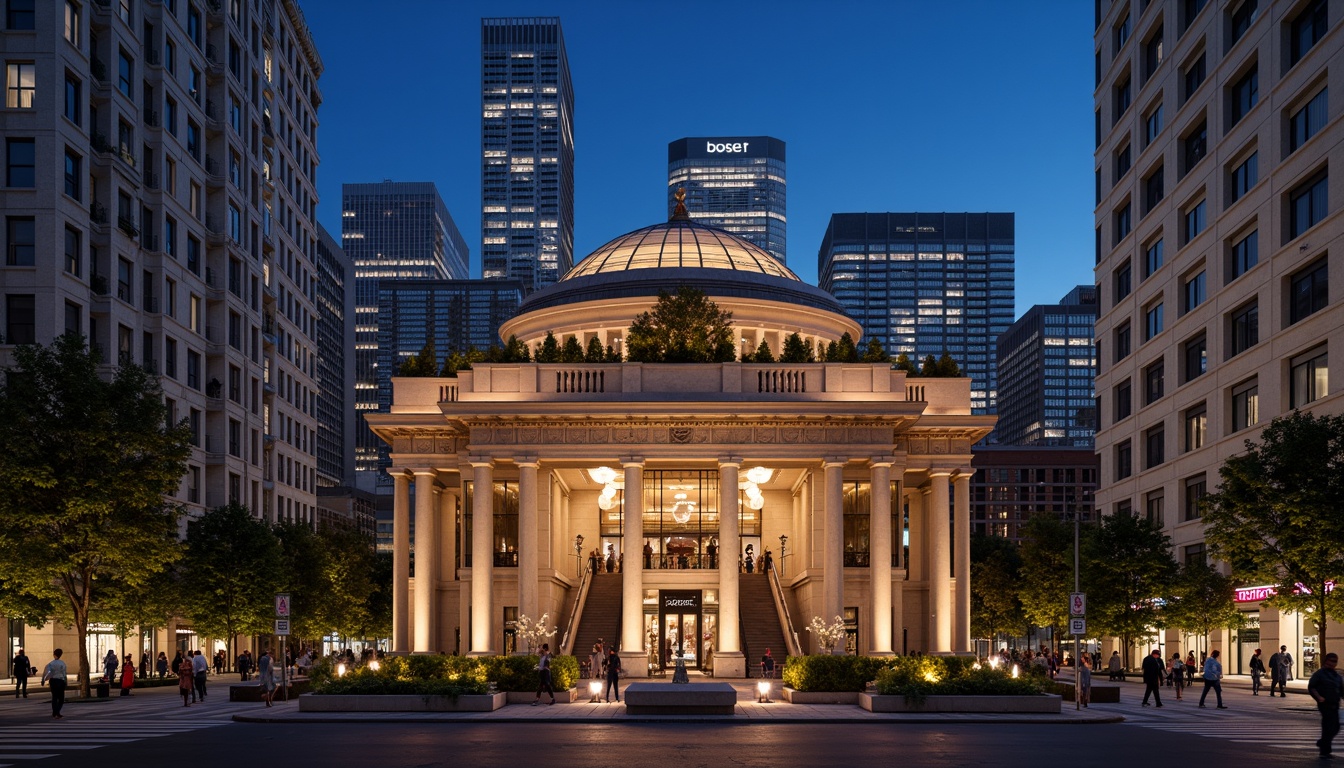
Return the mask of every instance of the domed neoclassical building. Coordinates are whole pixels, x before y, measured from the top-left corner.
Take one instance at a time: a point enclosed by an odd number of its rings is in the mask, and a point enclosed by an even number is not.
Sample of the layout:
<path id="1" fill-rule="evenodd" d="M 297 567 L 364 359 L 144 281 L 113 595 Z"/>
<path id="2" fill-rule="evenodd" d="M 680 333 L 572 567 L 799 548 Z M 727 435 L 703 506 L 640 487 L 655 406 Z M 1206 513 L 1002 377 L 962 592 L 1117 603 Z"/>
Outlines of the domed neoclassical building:
<path id="1" fill-rule="evenodd" d="M 481 364 L 452 378 L 397 378 L 390 413 L 366 416 L 374 431 L 391 446 L 394 469 L 394 651 L 487 654 L 513 650 L 515 619 L 550 614 L 554 648 L 585 658 L 598 637 L 618 648 L 629 675 L 659 674 L 680 656 L 686 664 L 726 677 L 741 677 L 769 648 L 775 657 L 818 650 L 806 626 L 814 616 L 845 618 L 848 651 L 866 654 L 970 651 L 969 483 L 972 445 L 993 429 L 994 417 L 971 415 L 969 379 L 908 379 L 887 364 L 731 364 Z M 618 346 L 634 316 L 652 307 L 659 291 L 694 286 L 732 314 L 735 334 L 751 350 L 765 340 L 777 353 L 789 333 L 821 345 L 861 331 L 829 294 L 804 283 L 765 251 L 726 232 L 692 223 L 680 207 L 669 221 L 616 238 L 583 260 L 556 284 L 531 296 L 499 332 L 535 347 L 548 333 Z"/>

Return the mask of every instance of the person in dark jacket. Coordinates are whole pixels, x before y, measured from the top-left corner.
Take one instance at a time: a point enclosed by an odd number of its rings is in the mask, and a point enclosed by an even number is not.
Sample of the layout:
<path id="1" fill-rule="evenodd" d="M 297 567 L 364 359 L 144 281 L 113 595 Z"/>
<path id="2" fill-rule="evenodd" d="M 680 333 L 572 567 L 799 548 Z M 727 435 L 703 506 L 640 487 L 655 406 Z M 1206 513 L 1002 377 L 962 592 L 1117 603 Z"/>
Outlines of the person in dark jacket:
<path id="1" fill-rule="evenodd" d="M 1250 662 L 1250 666 L 1252 681 L 1252 691 L 1253 695 L 1257 695 L 1261 687 L 1261 680 L 1266 673 L 1266 669 L 1264 661 L 1262 657 L 1262 649 L 1256 648 Z"/>
<path id="2" fill-rule="evenodd" d="M 611 648 L 607 657 L 606 670 L 606 701 L 610 702 L 612 693 L 614 688 L 616 702 L 620 703 L 620 693 L 619 678 L 621 666 L 620 659 L 615 649 Z"/>
<path id="3" fill-rule="evenodd" d="M 24 652 L 22 648 L 18 648 L 15 656 L 12 661 L 12 668 L 16 683 L 15 694 L 16 698 L 22 697 L 27 699 L 27 681 L 30 674 L 31 662 L 29 658 Z"/>
<path id="4" fill-rule="evenodd" d="M 1317 743 L 1321 757 L 1327 758 L 1332 757 L 1332 741 L 1340 730 L 1339 714 L 1341 695 L 1344 691 L 1344 680 L 1336 669 L 1338 658 L 1337 653 L 1327 653 L 1322 660 L 1322 666 L 1309 678 L 1308 691 L 1315 701 L 1322 716 L 1322 737 Z"/>
<path id="5" fill-rule="evenodd" d="M 1160 651 L 1156 649 L 1142 662 L 1142 670 L 1145 686 L 1145 690 L 1141 706 L 1149 706 L 1149 700 L 1150 694 L 1155 701 L 1155 706 L 1159 708 L 1163 706 L 1160 696 L 1160 690 L 1165 674 L 1165 666 L 1162 660 Z"/>

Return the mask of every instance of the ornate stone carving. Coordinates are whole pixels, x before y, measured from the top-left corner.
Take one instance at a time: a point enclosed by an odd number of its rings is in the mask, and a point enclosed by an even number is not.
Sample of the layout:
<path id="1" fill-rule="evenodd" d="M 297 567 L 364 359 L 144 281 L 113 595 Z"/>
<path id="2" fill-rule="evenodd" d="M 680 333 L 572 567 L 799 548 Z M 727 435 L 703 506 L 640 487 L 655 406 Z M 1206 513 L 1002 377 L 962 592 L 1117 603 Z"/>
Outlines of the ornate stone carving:
<path id="1" fill-rule="evenodd" d="M 694 430 L 688 427 L 671 427 L 668 431 L 670 436 L 671 442 L 675 444 L 689 444 L 692 440 Z"/>
<path id="2" fill-rule="evenodd" d="M 648 442 L 649 430 L 645 427 L 635 427 L 625 426 L 613 429 L 612 436 L 614 442 L 625 444 Z"/>
<path id="3" fill-rule="evenodd" d="M 529 443 L 534 444 L 540 442 L 541 434 L 541 429 L 534 427 L 519 427 L 517 433 L 517 439 L 519 443 Z"/>

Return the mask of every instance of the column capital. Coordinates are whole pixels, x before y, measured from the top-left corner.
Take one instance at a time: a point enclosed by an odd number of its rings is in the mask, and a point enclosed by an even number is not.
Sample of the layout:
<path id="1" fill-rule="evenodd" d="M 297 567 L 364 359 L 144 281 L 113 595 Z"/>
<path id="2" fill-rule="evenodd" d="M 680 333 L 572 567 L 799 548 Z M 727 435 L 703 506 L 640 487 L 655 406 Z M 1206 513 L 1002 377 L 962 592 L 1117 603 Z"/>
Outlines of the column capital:
<path id="1" fill-rule="evenodd" d="M 407 471 L 416 476 L 432 476 L 437 477 L 438 473 L 437 469 L 425 467 L 415 467 Z"/>
<path id="2" fill-rule="evenodd" d="M 729 455 L 720 455 L 718 458 L 718 467 L 733 466 L 740 468 L 743 463 L 741 456 Z"/>
<path id="3" fill-rule="evenodd" d="M 644 457 L 640 456 L 627 456 L 619 459 L 620 464 L 623 468 L 634 467 L 643 468 L 645 461 Z"/>
<path id="4" fill-rule="evenodd" d="M 959 470 L 954 468 L 932 468 L 928 470 L 929 478 L 938 477 L 950 477 L 958 473 Z"/>
<path id="5" fill-rule="evenodd" d="M 890 467 L 894 466 L 895 462 L 893 458 L 888 456 L 874 456 L 868 461 L 868 466 L 872 468 L 881 467 Z"/>
<path id="6" fill-rule="evenodd" d="M 976 474 L 977 469 L 973 467 L 959 467 L 956 471 L 954 480 L 969 480 Z"/>
<path id="7" fill-rule="evenodd" d="M 486 467 L 493 468 L 494 462 L 493 458 L 486 456 L 477 456 L 468 456 L 468 462 L 473 468 Z"/>
<path id="8" fill-rule="evenodd" d="M 846 466 L 849 461 L 849 457 L 839 456 L 831 456 L 822 458 L 822 467 L 827 468 L 834 466 Z"/>
<path id="9" fill-rule="evenodd" d="M 388 467 L 386 471 L 389 476 L 395 479 L 400 478 L 404 478 L 413 473 L 414 470 L 403 466 Z"/>
<path id="10" fill-rule="evenodd" d="M 539 468 L 539 458 L 533 455 L 526 455 L 524 456 L 519 456 L 514 458 L 514 464 L 519 467 Z"/>

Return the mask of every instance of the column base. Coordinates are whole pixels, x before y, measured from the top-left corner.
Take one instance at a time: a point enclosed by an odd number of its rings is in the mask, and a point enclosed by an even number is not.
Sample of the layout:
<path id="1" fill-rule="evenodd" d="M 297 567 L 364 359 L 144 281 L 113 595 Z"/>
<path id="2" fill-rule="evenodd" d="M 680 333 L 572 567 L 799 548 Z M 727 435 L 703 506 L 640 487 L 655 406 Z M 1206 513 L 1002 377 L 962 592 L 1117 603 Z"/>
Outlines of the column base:
<path id="1" fill-rule="evenodd" d="M 619 650 L 617 654 L 621 661 L 622 669 L 626 678 L 638 678 L 643 679 L 649 677 L 648 662 L 648 654 L 642 651 L 627 652 Z"/>
<path id="2" fill-rule="evenodd" d="M 743 652 L 729 652 L 715 651 L 713 658 L 713 675 L 717 678 L 746 678 L 746 660 Z"/>

